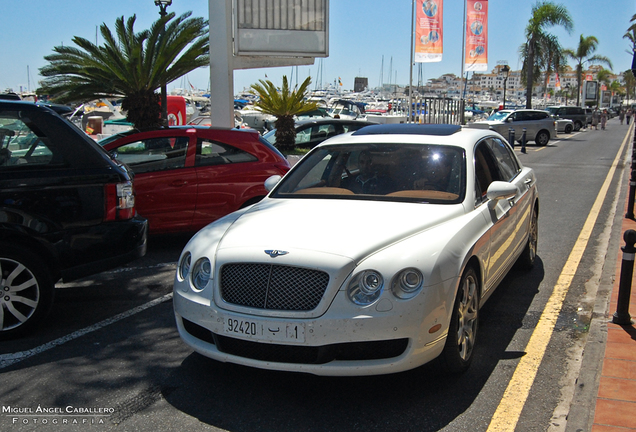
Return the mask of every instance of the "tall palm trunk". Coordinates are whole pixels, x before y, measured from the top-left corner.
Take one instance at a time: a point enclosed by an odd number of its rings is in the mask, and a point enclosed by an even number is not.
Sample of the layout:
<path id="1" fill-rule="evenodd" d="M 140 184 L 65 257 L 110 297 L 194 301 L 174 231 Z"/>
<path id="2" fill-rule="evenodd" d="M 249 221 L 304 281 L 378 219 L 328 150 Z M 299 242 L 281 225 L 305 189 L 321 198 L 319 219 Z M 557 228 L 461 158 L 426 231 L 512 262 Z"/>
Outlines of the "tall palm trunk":
<path id="1" fill-rule="evenodd" d="M 532 99 L 534 76 L 535 48 L 535 40 L 534 38 L 529 41 L 528 49 L 527 70 L 527 79 L 526 102 L 526 108 L 531 110 L 532 106 Z"/>

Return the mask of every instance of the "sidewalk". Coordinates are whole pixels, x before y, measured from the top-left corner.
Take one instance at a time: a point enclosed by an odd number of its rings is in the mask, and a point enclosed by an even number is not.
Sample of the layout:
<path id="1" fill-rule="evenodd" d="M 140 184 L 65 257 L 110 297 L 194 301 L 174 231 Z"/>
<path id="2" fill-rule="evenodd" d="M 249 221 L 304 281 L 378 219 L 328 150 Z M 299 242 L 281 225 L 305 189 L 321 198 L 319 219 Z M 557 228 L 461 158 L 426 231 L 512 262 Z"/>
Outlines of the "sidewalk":
<path id="1" fill-rule="evenodd" d="M 565 432 L 636 432 L 636 267 L 632 279 L 629 312 L 633 324 L 623 326 L 612 323 L 612 318 L 617 309 L 617 304 L 623 255 L 621 247 L 625 246 L 624 233 L 629 229 L 636 230 L 636 221 L 624 217 L 627 212 L 631 156 L 632 146 L 636 147 L 635 141 L 628 149 L 625 161 L 625 169 L 622 179 L 620 200 L 625 205 L 617 211 L 613 220 L 614 231 L 611 237 L 604 267 L 598 289 L 576 384 L 566 423 Z M 634 139 L 634 129 L 628 139 Z"/>
<path id="2" fill-rule="evenodd" d="M 607 337 L 596 401 L 596 407 L 591 432 L 636 431 L 636 324 L 622 326 L 612 323 L 613 314 L 617 311 L 617 303 L 623 253 L 619 248 L 615 269 L 615 277 L 606 318 L 607 332 Z M 629 312 L 634 323 L 636 319 L 636 270 L 632 279 Z M 621 246 L 625 245 L 622 234 L 629 229 L 636 230 L 636 221 L 622 217 Z M 624 215 L 627 209 L 627 204 L 625 210 Z"/>

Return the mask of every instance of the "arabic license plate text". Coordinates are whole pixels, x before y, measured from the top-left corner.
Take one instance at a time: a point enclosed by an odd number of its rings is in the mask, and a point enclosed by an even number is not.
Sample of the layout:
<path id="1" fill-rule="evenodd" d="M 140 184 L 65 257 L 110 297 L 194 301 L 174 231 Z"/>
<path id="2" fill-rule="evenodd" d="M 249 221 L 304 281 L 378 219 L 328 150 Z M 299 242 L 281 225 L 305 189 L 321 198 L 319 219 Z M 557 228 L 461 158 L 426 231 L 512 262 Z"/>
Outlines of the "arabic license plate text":
<path id="1" fill-rule="evenodd" d="M 290 342 L 305 342 L 305 327 L 304 323 L 289 323 L 239 319 L 227 318 L 224 324 L 224 330 L 225 334 L 237 336 L 244 338 L 259 340 Z"/>

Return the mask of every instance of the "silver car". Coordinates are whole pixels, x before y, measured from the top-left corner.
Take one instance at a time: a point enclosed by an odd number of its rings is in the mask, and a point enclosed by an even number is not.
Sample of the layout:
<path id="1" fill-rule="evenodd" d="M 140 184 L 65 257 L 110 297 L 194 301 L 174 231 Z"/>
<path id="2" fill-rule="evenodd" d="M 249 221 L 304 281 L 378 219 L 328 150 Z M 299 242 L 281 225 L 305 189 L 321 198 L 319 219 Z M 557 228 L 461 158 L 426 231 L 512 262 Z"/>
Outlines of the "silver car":
<path id="1" fill-rule="evenodd" d="M 492 114 L 488 119 L 472 123 L 468 125 L 470 127 L 494 130 L 508 139 L 510 129 L 514 129 L 515 133 L 515 140 L 521 142 L 524 129 L 526 132 L 526 141 L 533 141 L 540 146 L 546 146 L 550 139 L 556 138 L 556 121 L 546 111 L 527 109 L 520 110 L 501 110 Z"/>

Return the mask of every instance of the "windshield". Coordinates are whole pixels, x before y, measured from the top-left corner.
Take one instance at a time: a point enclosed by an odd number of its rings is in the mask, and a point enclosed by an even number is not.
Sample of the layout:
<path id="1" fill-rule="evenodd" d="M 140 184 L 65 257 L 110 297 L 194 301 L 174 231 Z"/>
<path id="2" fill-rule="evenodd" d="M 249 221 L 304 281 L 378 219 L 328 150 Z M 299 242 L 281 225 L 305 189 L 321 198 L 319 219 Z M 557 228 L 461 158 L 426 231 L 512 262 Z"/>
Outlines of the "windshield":
<path id="1" fill-rule="evenodd" d="M 356 199 L 443 203 L 458 203 L 462 201 L 465 191 L 465 158 L 463 149 L 450 146 L 431 145 L 387 144 L 324 145 L 309 154 L 284 178 L 270 196 L 276 198 L 323 198 Z"/>
<path id="2" fill-rule="evenodd" d="M 276 129 L 274 129 L 264 134 L 262 137 L 263 138 L 269 142 L 271 144 L 276 144 L 276 139 L 275 132 L 276 134 Z"/>
<path id="3" fill-rule="evenodd" d="M 495 112 L 489 116 L 487 120 L 492 121 L 505 121 L 505 119 L 512 113 L 509 111 L 497 111 L 499 112 Z"/>

